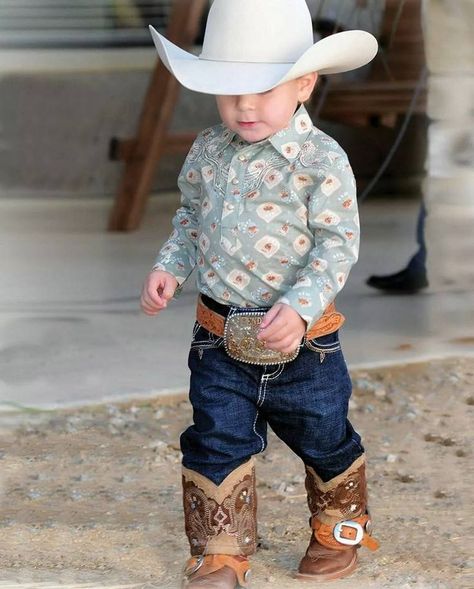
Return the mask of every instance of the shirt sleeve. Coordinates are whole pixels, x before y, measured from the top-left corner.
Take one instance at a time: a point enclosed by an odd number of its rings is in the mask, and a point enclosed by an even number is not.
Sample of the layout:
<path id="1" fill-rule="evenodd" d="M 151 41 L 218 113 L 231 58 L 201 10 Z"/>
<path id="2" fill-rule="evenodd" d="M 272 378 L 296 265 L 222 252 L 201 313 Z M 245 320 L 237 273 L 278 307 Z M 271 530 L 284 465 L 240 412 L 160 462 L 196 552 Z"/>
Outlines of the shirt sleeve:
<path id="1" fill-rule="evenodd" d="M 161 248 L 156 258 L 152 270 L 158 269 L 166 271 L 173 275 L 180 286 L 184 283 L 191 273 L 196 263 L 196 256 L 201 196 L 202 189 L 201 182 L 201 175 L 196 162 L 200 149 L 201 140 L 198 136 L 192 147 L 180 172 L 177 183 L 181 193 L 180 206 L 172 220 L 173 230 L 168 239 Z"/>
<path id="2" fill-rule="evenodd" d="M 308 220 L 307 225 L 314 238 L 314 245 L 309 253 L 307 265 L 297 272 L 297 282 L 277 301 L 291 305 L 307 323 L 308 329 L 312 327 L 345 284 L 351 268 L 356 262 L 358 258 L 360 238 L 360 228 L 356 195 L 356 185 L 353 173 L 346 155 L 342 152 L 342 156 L 338 157 L 336 163 L 327 167 L 322 175 L 316 171 L 309 172 L 315 187 L 308 201 Z"/>

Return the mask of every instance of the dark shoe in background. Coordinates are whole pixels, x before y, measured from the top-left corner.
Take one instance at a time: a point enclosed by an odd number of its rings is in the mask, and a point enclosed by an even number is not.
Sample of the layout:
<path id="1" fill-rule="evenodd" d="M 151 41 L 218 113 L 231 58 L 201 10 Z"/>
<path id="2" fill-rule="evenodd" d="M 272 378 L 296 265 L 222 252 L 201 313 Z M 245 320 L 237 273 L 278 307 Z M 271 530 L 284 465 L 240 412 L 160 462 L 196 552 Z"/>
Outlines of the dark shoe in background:
<path id="1" fill-rule="evenodd" d="M 386 292 L 396 294 L 414 294 L 428 286 L 428 282 L 426 272 L 420 271 L 415 271 L 409 268 L 405 268 L 404 270 L 393 274 L 380 276 L 374 275 L 369 277 L 366 282 L 367 285 Z"/>

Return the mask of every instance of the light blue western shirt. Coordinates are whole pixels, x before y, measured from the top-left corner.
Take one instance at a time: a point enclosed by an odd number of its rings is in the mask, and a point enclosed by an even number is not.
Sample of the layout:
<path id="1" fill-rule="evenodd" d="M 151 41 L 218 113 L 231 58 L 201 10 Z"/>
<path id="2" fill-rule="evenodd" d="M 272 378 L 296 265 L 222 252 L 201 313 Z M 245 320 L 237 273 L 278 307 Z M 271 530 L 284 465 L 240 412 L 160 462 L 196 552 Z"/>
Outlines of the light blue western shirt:
<path id="1" fill-rule="evenodd" d="M 197 283 L 199 291 L 222 303 L 243 307 L 270 306 L 278 302 L 285 303 L 295 309 L 311 328 L 345 284 L 350 270 L 358 257 L 360 230 L 354 176 L 346 155 L 337 142 L 314 126 L 303 104 L 293 116 L 288 127 L 257 143 L 248 143 L 222 124 L 206 129 L 198 135 L 186 159 L 178 179 L 178 185 L 181 191 L 181 205 L 173 219 L 173 232 L 161 249 L 153 266 L 173 274 L 181 286 L 197 264 Z"/>

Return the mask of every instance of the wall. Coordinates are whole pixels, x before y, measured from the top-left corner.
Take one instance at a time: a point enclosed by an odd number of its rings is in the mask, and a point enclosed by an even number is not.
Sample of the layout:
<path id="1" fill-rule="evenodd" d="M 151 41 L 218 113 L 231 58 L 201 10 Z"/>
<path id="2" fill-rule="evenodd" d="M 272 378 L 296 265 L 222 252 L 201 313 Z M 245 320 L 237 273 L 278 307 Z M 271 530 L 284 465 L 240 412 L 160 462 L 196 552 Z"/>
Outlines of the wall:
<path id="1" fill-rule="evenodd" d="M 428 140 L 427 175 L 424 185 L 424 195 L 428 212 L 426 235 L 428 246 L 428 271 L 431 285 L 440 288 L 470 288 L 474 287 L 473 236 L 474 214 L 474 39 L 472 35 L 472 24 L 474 20 L 474 0 L 424 0 L 424 21 L 429 77 L 428 113 L 431 119 Z"/>
<path id="2" fill-rule="evenodd" d="M 41 197 L 73 198 L 107 196 L 111 198 L 116 191 L 122 168 L 122 163 L 108 160 L 109 143 L 112 137 L 127 138 L 134 136 L 142 102 L 147 86 L 153 61 L 149 65 L 142 68 L 131 67 L 117 70 L 106 64 L 97 64 L 96 69 L 88 71 L 78 68 L 71 71 L 11 72 L 0 76 L 0 198 Z M 348 153 L 361 186 L 376 173 L 394 139 L 396 131 L 388 129 L 353 129 L 320 121 L 319 126 L 337 139 Z M 423 174 L 425 145 L 425 122 L 423 117 L 415 117 L 402 144 L 377 190 L 391 193 L 416 190 Z M 173 129 L 200 129 L 219 121 L 212 96 L 193 93 L 182 89 L 172 125 Z M 176 177 L 184 155 L 164 158 L 157 171 L 155 190 L 175 189 Z"/>
<path id="3" fill-rule="evenodd" d="M 105 61 L 101 51 L 83 53 L 84 57 L 78 62 L 73 62 L 73 52 L 49 69 L 48 64 L 58 58 L 57 52 L 45 52 L 35 72 L 18 63 L 0 77 L 0 197 L 42 196 L 57 197 L 93 197 L 111 195 L 115 192 L 122 168 L 121 163 L 108 160 L 109 143 L 112 137 L 133 138 L 144 96 L 155 59 L 155 52 L 151 48 L 143 60 L 143 52 L 137 60 L 141 65 L 130 63 L 121 68 L 116 67 L 116 57 Z M 173 127 L 177 129 L 196 125 L 196 129 L 217 121 L 214 105 L 209 97 L 193 96 L 185 91 L 181 94 Z M 178 165 L 176 158 L 167 158 L 163 162 L 156 185 L 163 188 L 170 187 Z M 126 52 L 130 62 L 133 50 Z M 82 53 L 76 50 L 74 60 Z M 91 66 L 87 67 L 86 60 L 91 59 Z M 28 53 L 23 51 L 22 63 Z"/>

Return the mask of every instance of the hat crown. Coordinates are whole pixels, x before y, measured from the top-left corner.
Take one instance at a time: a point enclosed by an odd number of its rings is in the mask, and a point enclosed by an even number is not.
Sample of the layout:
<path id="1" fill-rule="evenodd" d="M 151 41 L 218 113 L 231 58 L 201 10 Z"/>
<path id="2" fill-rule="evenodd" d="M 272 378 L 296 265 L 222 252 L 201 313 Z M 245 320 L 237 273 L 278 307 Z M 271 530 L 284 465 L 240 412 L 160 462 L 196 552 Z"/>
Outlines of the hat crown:
<path id="1" fill-rule="evenodd" d="M 208 18 L 202 51 L 200 58 L 206 60 L 230 62 L 266 63 L 294 63 L 309 48 L 313 45 L 313 34 L 311 17 L 305 0 L 215 0 L 211 7 Z"/>

